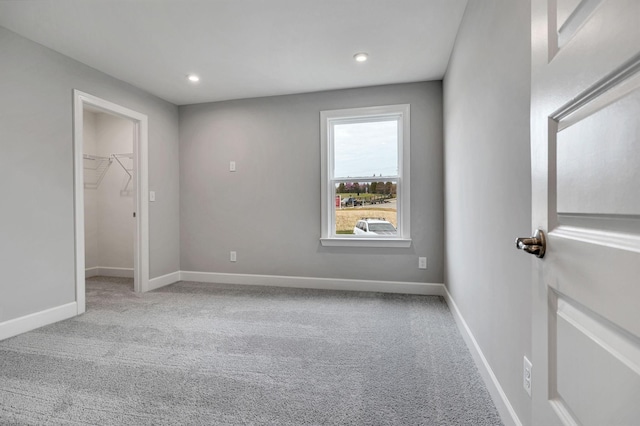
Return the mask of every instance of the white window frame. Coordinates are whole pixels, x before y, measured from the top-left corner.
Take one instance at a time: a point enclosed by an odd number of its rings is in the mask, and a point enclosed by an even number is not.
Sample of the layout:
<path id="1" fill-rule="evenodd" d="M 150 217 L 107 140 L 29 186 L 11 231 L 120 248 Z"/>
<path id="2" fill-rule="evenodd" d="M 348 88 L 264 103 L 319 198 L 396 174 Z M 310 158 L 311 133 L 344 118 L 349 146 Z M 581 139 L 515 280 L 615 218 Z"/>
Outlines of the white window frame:
<path id="1" fill-rule="evenodd" d="M 406 104 L 324 111 L 320 112 L 321 122 L 321 235 L 320 241 L 323 246 L 373 247 L 411 247 L 410 226 L 410 105 Z M 359 121 L 377 121 L 385 118 L 399 119 L 398 134 L 398 171 L 396 195 L 397 199 L 397 236 L 391 237 L 357 237 L 350 235 L 335 234 L 335 205 L 334 182 L 341 180 L 334 177 L 333 125 Z M 372 177 L 349 177 L 350 181 L 370 181 Z"/>

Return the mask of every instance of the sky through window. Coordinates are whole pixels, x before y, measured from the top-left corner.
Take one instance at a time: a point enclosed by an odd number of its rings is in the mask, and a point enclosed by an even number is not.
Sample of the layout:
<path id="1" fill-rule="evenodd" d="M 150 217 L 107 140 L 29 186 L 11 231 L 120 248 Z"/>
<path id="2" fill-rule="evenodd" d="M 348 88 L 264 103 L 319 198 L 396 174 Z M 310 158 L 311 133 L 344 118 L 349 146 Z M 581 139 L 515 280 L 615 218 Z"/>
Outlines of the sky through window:
<path id="1" fill-rule="evenodd" d="M 397 139 L 398 133 L 397 120 L 336 124 L 333 129 L 334 133 L 334 177 L 338 178 L 355 177 L 394 176 L 398 174 L 398 144 Z"/>

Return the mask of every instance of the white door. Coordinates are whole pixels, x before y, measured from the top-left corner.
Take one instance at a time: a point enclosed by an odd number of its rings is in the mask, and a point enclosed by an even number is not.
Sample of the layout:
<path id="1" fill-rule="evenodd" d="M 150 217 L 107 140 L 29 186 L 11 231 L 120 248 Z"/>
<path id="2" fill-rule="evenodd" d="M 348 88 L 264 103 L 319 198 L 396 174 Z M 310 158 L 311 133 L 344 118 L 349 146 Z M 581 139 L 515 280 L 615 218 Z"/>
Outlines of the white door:
<path id="1" fill-rule="evenodd" d="M 533 350 L 532 389 L 534 425 L 578 424 L 583 425 L 640 425 L 640 0 L 532 0 L 532 138 L 533 228 L 543 230 L 548 237 L 545 258 L 534 260 L 533 299 Z"/>

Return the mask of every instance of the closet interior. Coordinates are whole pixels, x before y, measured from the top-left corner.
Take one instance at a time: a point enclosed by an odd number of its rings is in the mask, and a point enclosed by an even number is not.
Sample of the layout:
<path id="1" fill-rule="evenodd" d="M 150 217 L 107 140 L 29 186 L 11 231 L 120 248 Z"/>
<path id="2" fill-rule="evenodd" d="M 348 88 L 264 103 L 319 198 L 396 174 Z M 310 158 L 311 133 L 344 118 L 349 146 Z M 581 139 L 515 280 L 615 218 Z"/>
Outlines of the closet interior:
<path id="1" fill-rule="evenodd" d="M 83 112 L 83 149 L 85 240 L 85 277 L 103 276 L 134 278 L 134 254 L 135 220 L 133 216 L 135 201 L 133 178 L 135 173 L 133 150 L 134 124 L 129 120 L 97 110 L 86 108 Z"/>

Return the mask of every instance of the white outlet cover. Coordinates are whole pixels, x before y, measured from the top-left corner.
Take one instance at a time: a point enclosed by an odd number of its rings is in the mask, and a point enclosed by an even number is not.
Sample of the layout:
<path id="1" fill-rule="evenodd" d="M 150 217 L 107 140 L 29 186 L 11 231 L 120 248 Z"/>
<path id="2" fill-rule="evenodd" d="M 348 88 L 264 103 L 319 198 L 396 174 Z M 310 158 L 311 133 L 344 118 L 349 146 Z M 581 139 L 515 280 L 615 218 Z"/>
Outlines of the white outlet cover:
<path id="1" fill-rule="evenodd" d="M 230 254 L 230 261 L 232 262 L 236 262 L 237 258 L 237 253 L 235 251 L 231 251 Z"/>
<path id="2" fill-rule="evenodd" d="M 427 269 L 427 258 L 425 257 L 419 257 L 419 269 Z"/>
<path id="3" fill-rule="evenodd" d="M 230 161 L 229 168 L 229 169 L 231 172 L 235 172 L 236 170 L 236 162 L 234 161 Z"/>

